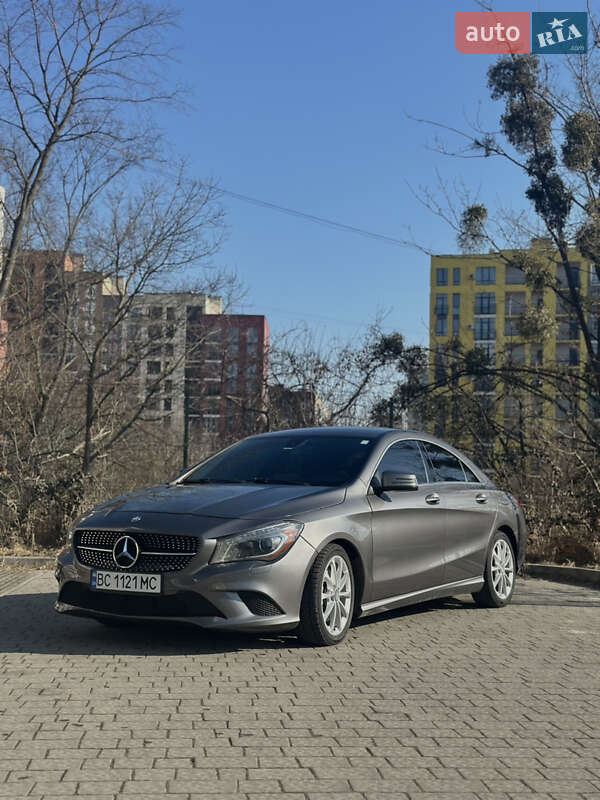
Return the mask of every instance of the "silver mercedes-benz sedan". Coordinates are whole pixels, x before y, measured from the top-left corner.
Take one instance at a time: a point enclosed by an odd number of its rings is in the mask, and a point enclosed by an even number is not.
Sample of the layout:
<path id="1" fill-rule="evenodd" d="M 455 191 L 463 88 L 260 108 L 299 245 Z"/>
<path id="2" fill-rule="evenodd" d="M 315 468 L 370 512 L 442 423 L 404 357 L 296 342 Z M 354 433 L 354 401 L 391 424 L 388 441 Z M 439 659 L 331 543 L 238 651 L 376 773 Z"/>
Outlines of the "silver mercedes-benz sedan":
<path id="1" fill-rule="evenodd" d="M 283 431 L 249 437 L 189 469 L 171 483 L 126 495 L 102 504 L 77 521 L 57 562 L 58 612 L 93 617 L 110 626 L 133 620 L 172 620 L 192 622 L 204 628 L 244 631 L 297 631 L 302 640 L 318 646 L 342 642 L 353 619 L 426 600 L 470 592 L 478 606 L 501 608 L 511 600 L 517 570 L 524 557 L 528 529 L 515 497 L 497 488 L 480 469 L 456 449 L 424 433 L 376 428 L 318 428 Z"/>

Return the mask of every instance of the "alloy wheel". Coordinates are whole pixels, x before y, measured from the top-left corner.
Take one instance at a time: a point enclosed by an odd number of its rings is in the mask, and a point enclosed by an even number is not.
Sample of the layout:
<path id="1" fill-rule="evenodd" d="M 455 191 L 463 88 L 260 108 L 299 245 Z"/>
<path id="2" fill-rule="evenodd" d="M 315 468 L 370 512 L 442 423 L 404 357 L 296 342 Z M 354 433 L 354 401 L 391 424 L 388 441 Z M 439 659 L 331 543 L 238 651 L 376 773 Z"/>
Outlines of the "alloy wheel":
<path id="1" fill-rule="evenodd" d="M 502 601 L 508 598 L 512 590 L 514 579 L 514 558 L 512 550 L 508 542 L 503 539 L 498 539 L 493 546 L 491 564 L 492 581 L 495 592 Z"/>
<path id="2" fill-rule="evenodd" d="M 344 630 L 347 625 L 352 609 L 352 584 L 349 567 L 344 559 L 338 555 L 334 555 L 327 563 L 323 575 L 321 595 L 321 608 L 324 625 L 331 636 L 339 636 Z"/>

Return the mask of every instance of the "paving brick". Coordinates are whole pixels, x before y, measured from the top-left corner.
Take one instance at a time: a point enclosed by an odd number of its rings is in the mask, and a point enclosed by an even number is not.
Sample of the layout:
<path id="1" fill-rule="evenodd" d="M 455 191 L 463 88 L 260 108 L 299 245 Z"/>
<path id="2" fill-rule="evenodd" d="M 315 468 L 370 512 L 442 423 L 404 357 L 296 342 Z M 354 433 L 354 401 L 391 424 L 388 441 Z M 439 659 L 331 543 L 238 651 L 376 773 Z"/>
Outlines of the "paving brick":
<path id="1" fill-rule="evenodd" d="M 0 799 L 61 800 L 76 797 L 105 800 L 127 797 L 155 800 L 443 800 L 600 800 L 600 676 L 595 668 L 600 630 L 600 592 L 538 581 L 519 581 L 515 602 L 501 611 L 476 609 L 469 597 L 389 614 L 354 627 L 347 642 L 336 648 L 297 647 L 290 635 L 263 640 L 233 635 L 218 637 L 186 628 L 127 629 L 127 633 L 105 630 L 86 620 L 61 618 L 52 613 L 52 575 L 44 572 L 30 581 L 21 603 L 0 608 Z"/>

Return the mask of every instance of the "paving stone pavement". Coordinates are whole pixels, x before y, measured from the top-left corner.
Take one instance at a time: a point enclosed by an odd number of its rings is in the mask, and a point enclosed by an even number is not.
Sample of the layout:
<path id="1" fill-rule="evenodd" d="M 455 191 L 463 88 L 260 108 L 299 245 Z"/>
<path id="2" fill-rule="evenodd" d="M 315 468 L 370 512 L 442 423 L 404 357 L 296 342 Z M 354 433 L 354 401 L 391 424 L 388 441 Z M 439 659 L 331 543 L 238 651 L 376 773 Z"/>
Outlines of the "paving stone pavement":
<path id="1" fill-rule="evenodd" d="M 10 582 L 0 599 L 0 798 L 143 798 L 147 800 L 274 800 L 282 795 L 291 800 L 600 800 L 600 591 L 535 580 L 521 580 L 513 604 L 502 610 L 478 610 L 467 596 L 388 613 L 355 626 L 343 646 L 319 649 L 300 646 L 292 636 L 264 637 L 212 634 L 185 627 L 142 627 L 112 630 L 92 621 L 60 617 L 53 612 L 54 580 L 51 572 L 32 572 L 20 586 Z"/>

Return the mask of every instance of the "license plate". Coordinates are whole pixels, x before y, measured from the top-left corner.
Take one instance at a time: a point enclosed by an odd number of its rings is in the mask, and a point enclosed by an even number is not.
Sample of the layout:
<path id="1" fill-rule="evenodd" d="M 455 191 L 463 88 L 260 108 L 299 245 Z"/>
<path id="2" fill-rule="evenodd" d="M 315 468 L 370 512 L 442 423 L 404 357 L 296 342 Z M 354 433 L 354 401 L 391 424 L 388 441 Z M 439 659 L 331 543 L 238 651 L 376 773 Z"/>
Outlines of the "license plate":
<path id="1" fill-rule="evenodd" d="M 93 590 L 159 594 L 161 591 L 161 575 L 157 574 L 127 573 L 108 571 L 92 570 L 90 585 Z"/>

